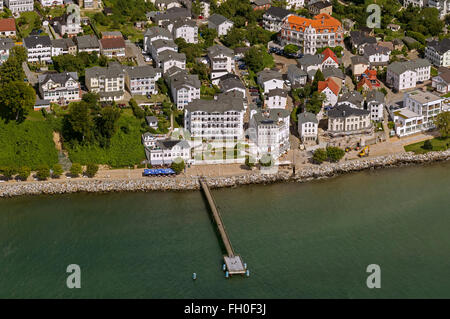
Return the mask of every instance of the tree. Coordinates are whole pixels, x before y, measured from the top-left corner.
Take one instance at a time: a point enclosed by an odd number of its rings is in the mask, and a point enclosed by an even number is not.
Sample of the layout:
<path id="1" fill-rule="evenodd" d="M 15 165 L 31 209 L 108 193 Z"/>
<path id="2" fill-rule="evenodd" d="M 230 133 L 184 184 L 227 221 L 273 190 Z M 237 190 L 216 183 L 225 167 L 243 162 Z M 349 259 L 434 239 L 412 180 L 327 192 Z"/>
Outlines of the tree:
<path id="1" fill-rule="evenodd" d="M 97 129 L 98 133 L 107 139 L 111 138 L 117 130 L 117 122 L 120 117 L 120 110 L 116 107 L 111 106 L 107 106 L 102 109 L 100 113 L 100 117 L 97 117 L 96 120 Z"/>
<path id="2" fill-rule="evenodd" d="M 320 164 L 326 160 L 327 158 L 327 152 L 325 149 L 321 148 L 317 149 L 316 149 L 313 154 L 313 161 L 316 163 Z"/>
<path id="3" fill-rule="evenodd" d="M 52 177 L 54 178 L 58 178 L 63 174 L 63 170 L 61 165 L 59 164 L 54 164 L 52 168 Z"/>
<path id="4" fill-rule="evenodd" d="M 267 67 L 273 67 L 274 63 L 273 56 L 268 53 L 266 49 L 257 46 L 253 46 L 245 53 L 244 60 L 248 66 L 253 72 L 257 73 L 261 71 Z"/>
<path id="5" fill-rule="evenodd" d="M 206 25 L 202 25 L 199 29 L 199 32 L 204 41 L 203 44 L 204 48 L 207 48 L 213 45 L 214 44 L 214 40 L 218 37 L 217 31 L 214 29 L 210 28 Z"/>
<path id="6" fill-rule="evenodd" d="M 167 95 L 169 91 L 169 90 L 163 78 L 162 77 L 157 80 L 157 84 L 159 91 L 160 94 Z"/>
<path id="7" fill-rule="evenodd" d="M 321 81 L 325 81 L 325 78 L 321 70 L 319 69 L 318 68 L 315 74 L 314 79 L 312 83 L 313 91 L 317 91 L 318 87 L 318 82 Z"/>
<path id="8" fill-rule="evenodd" d="M 446 138 L 450 136 L 450 112 L 442 112 L 436 117 L 435 122 L 436 127 L 438 128 L 441 135 L 441 137 Z"/>
<path id="9" fill-rule="evenodd" d="M 68 114 L 64 118 L 63 136 L 68 141 L 72 140 L 76 140 L 80 142 L 89 142 L 93 141 L 93 137 L 94 135 L 93 130 L 94 124 L 89 111 L 89 106 L 86 102 L 82 101 L 83 102 L 73 103 L 70 105 Z"/>
<path id="10" fill-rule="evenodd" d="M 345 151 L 337 147 L 333 147 L 331 146 L 326 148 L 326 153 L 329 161 L 333 162 L 337 162 L 344 157 L 345 153 Z"/>
<path id="11" fill-rule="evenodd" d="M 426 140 L 423 145 L 423 149 L 428 150 L 432 150 L 433 148 L 432 142 L 430 140 Z"/>
<path id="12" fill-rule="evenodd" d="M 185 167 L 185 163 L 183 159 L 179 157 L 178 157 L 174 159 L 171 165 L 171 167 L 176 173 L 177 174 L 181 173 L 184 169 Z"/>
<path id="13" fill-rule="evenodd" d="M 14 57 L 21 66 L 22 64 L 22 63 L 27 61 L 27 52 L 25 48 L 21 46 L 15 46 L 11 49 L 10 56 Z"/>
<path id="14" fill-rule="evenodd" d="M 36 173 L 36 177 L 40 180 L 45 180 L 49 178 L 50 176 L 50 170 L 48 166 L 48 165 L 43 164 L 45 165 L 40 165 L 37 169 Z"/>
<path id="15" fill-rule="evenodd" d="M 252 157 L 250 156 L 246 156 L 245 161 L 245 165 L 250 168 L 254 167 L 256 162 L 256 160 Z"/>
<path id="16" fill-rule="evenodd" d="M 82 172 L 82 168 L 80 163 L 73 163 L 70 169 L 70 173 L 72 177 L 78 177 Z"/>
<path id="17" fill-rule="evenodd" d="M 8 84 L 7 86 L 0 89 L 0 116 L 7 120 L 14 120 L 17 122 L 22 122 L 26 116 L 33 107 L 35 103 L 36 98 L 36 94 L 32 87 L 25 83 L 20 81 L 16 81 Z"/>
<path id="18" fill-rule="evenodd" d="M 20 180 L 24 181 L 27 180 L 31 173 L 31 169 L 29 167 L 25 166 L 19 168 L 17 172 L 18 175 L 17 176 Z"/>
<path id="19" fill-rule="evenodd" d="M 10 56 L 0 67 L 0 81 L 2 85 L 8 84 L 12 82 L 18 81 L 23 82 L 25 78 L 25 74 L 22 67 L 22 63 L 14 56 Z"/>
<path id="20" fill-rule="evenodd" d="M 287 54 L 294 54 L 298 52 L 299 51 L 299 47 L 293 44 L 287 44 L 284 48 L 284 52 Z"/>
<path id="21" fill-rule="evenodd" d="M 16 173 L 16 169 L 13 167 L 6 166 L 4 167 L 0 167 L 0 171 L 4 178 L 7 180 L 11 179 L 14 174 Z"/>
<path id="22" fill-rule="evenodd" d="M 269 167 L 273 166 L 274 162 L 273 157 L 269 154 L 266 154 L 262 155 L 259 161 L 259 164 L 263 167 Z"/>
<path id="23" fill-rule="evenodd" d="M 91 178 L 95 176 L 98 171 L 99 167 L 98 165 L 93 163 L 91 163 L 87 164 L 87 165 L 85 174 L 89 177 Z"/>

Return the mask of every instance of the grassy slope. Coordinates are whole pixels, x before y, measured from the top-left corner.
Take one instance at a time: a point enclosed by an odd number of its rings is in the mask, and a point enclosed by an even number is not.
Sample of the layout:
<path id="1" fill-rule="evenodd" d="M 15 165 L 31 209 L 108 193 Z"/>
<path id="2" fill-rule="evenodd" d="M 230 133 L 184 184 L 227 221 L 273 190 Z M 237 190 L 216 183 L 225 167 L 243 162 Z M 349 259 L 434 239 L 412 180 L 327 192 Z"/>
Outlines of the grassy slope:
<path id="1" fill-rule="evenodd" d="M 433 147 L 432 151 L 442 151 L 448 149 L 447 144 L 450 144 L 450 137 L 445 139 L 441 138 L 434 138 L 431 140 Z M 408 152 L 411 151 L 417 154 L 421 154 L 425 153 L 429 151 L 422 148 L 424 142 L 419 142 L 413 144 L 407 145 L 403 148 Z"/>

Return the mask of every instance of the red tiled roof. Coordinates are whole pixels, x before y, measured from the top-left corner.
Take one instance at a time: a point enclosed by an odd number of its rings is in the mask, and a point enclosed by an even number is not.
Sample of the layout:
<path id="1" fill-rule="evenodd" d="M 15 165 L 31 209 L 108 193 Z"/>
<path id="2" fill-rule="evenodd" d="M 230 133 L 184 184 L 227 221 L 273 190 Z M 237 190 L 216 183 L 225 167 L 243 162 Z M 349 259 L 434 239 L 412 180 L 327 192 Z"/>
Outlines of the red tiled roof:
<path id="1" fill-rule="evenodd" d="M 338 96 L 340 89 L 336 82 L 334 81 L 330 78 L 329 78 L 325 81 L 319 81 L 318 84 L 318 91 L 321 92 L 327 88 L 327 87 L 337 96 Z"/>
<path id="2" fill-rule="evenodd" d="M 286 21 L 290 24 L 290 29 L 293 30 L 304 31 L 305 28 L 309 26 L 313 27 L 317 33 L 323 33 L 324 30 L 329 30 L 329 32 L 335 32 L 339 30 L 342 26 L 339 20 L 336 19 L 327 14 L 323 13 L 318 15 L 317 15 L 312 19 L 307 18 L 294 15 L 289 16 Z"/>
<path id="3" fill-rule="evenodd" d="M 9 31 L 16 31 L 15 20 L 14 18 L 7 18 L 5 19 L 0 19 L 0 32 Z"/>
<path id="4" fill-rule="evenodd" d="M 323 62 L 324 61 L 330 57 L 331 58 L 338 64 L 339 64 L 338 59 L 336 55 L 330 48 L 326 48 L 322 53 L 324 56 Z"/>
<path id="5" fill-rule="evenodd" d="M 102 48 L 104 49 L 108 49 L 125 48 L 125 42 L 123 38 L 105 38 L 100 40 Z"/>
<path id="6" fill-rule="evenodd" d="M 371 88 L 372 90 L 373 86 L 369 79 L 368 79 L 364 77 L 362 78 L 361 79 L 357 85 L 357 90 L 358 90 L 366 84 L 367 85 L 370 90 Z"/>

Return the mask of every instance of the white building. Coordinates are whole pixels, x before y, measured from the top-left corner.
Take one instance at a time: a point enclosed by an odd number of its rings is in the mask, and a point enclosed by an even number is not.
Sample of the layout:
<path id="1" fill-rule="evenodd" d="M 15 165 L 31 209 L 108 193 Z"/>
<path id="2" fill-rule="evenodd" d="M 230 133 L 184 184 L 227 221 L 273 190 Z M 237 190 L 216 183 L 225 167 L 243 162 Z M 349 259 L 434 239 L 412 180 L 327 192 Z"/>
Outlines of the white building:
<path id="1" fill-rule="evenodd" d="M 434 65 L 439 67 L 442 66 L 446 67 L 450 66 L 450 39 L 446 38 L 441 41 L 436 41 L 434 40 L 429 42 L 425 50 L 425 57 Z"/>
<path id="2" fill-rule="evenodd" d="M 293 14 L 294 13 L 290 11 L 280 7 L 271 7 L 264 13 L 263 18 L 263 25 L 264 29 L 265 29 L 272 32 L 278 32 L 281 30 L 283 23 L 284 19 Z"/>
<path id="3" fill-rule="evenodd" d="M 308 75 L 305 71 L 299 68 L 295 65 L 292 64 L 288 66 L 287 77 L 293 86 L 296 85 L 300 85 L 302 86 L 306 84 Z"/>
<path id="4" fill-rule="evenodd" d="M 8 38 L 0 38 L 0 64 L 1 64 L 6 61 L 9 57 L 10 55 L 10 51 L 14 46 L 14 42 L 12 39 Z"/>
<path id="5" fill-rule="evenodd" d="M 323 106 L 333 106 L 337 103 L 340 90 L 339 86 L 333 79 L 329 78 L 325 81 L 319 81 L 318 84 L 318 92 L 319 92 L 325 95 L 325 99 L 323 102 Z"/>
<path id="6" fill-rule="evenodd" d="M 144 42 L 143 40 L 144 47 L 144 51 L 148 53 L 152 52 L 151 51 L 150 47 L 153 42 L 157 40 L 172 40 L 172 36 L 171 32 L 167 29 L 155 26 L 146 30 L 144 34 Z"/>
<path id="7" fill-rule="evenodd" d="M 286 0 L 286 9 L 299 9 L 305 6 L 305 0 Z M 310 4 L 311 4 L 318 1 L 310 0 L 309 3 Z"/>
<path id="8" fill-rule="evenodd" d="M 34 11 L 34 1 L 32 0 L 4 0 L 4 3 L 12 13 L 19 13 L 29 11 Z"/>
<path id="9" fill-rule="evenodd" d="M 61 6 L 65 3 L 64 2 L 63 0 L 39 0 L 42 6 L 45 7 L 57 6 Z"/>
<path id="10" fill-rule="evenodd" d="M 225 36 L 228 32 L 233 26 L 234 23 L 223 16 L 218 14 L 212 14 L 208 19 L 208 27 L 216 30 L 218 34 L 218 36 Z"/>
<path id="11" fill-rule="evenodd" d="M 302 142 L 302 143 L 315 142 L 317 141 L 318 133 L 318 121 L 316 115 L 312 113 L 308 112 L 304 112 L 297 115 L 298 121 L 298 130 L 299 136 Z"/>
<path id="12" fill-rule="evenodd" d="M 184 70 L 186 67 L 186 57 L 184 53 L 182 53 L 174 52 L 170 50 L 166 50 L 158 55 L 158 57 L 156 61 L 159 68 L 161 68 L 164 75 L 169 69 L 170 69 L 174 67 Z"/>
<path id="13" fill-rule="evenodd" d="M 244 134 L 244 114 L 245 112 L 242 99 L 237 97 L 225 97 L 219 95 L 217 99 L 209 100 L 197 99 L 188 104 L 185 108 L 184 126 L 190 133 L 192 138 L 197 140 L 201 143 L 203 140 L 210 141 L 220 141 L 224 140 L 233 141 L 242 141 Z"/>
<path id="14" fill-rule="evenodd" d="M 397 136 L 402 137 L 418 133 L 422 131 L 423 116 L 416 113 L 412 111 L 407 108 L 397 108 L 390 110 L 391 118 L 393 119 L 395 126 L 395 132 Z"/>
<path id="15" fill-rule="evenodd" d="M 398 91 L 404 90 L 416 87 L 417 83 L 425 81 L 430 79 L 431 73 L 431 64 L 427 60 L 423 59 L 417 59 L 413 60 L 404 62 L 395 62 L 389 65 L 387 68 L 386 80 L 389 85 Z"/>
<path id="16" fill-rule="evenodd" d="M 15 38 L 16 36 L 16 30 L 15 19 L 13 18 L 3 18 L 5 19 L 0 19 L 0 37 L 8 37 Z M 1 3 L 4 0 L 0 0 Z"/>
<path id="17" fill-rule="evenodd" d="M 178 72 L 170 76 L 165 75 L 170 86 L 173 101 L 179 110 L 183 110 L 188 104 L 195 100 L 200 99 L 200 91 L 201 83 L 199 79 L 197 74 L 189 74 L 183 70 L 179 70 Z"/>
<path id="18" fill-rule="evenodd" d="M 190 161 L 191 157 L 191 149 L 189 143 L 185 140 L 161 139 L 157 139 L 154 146 L 149 148 L 145 147 L 146 156 L 149 163 L 154 166 L 160 166 L 171 165 L 174 160 L 181 158 L 185 163 Z"/>
<path id="19" fill-rule="evenodd" d="M 86 69 L 85 74 L 85 78 L 86 86 L 90 92 L 98 93 L 100 97 L 100 101 L 118 101 L 124 99 L 125 87 L 125 72 L 122 66 L 118 63 L 110 63 L 109 67 L 95 67 Z"/>
<path id="20" fill-rule="evenodd" d="M 266 95 L 265 93 L 265 104 L 266 108 L 271 109 L 284 109 L 286 108 L 287 100 L 287 92 L 281 89 L 272 89 L 274 90 L 270 90 Z"/>
<path id="21" fill-rule="evenodd" d="M 158 90 L 156 85 L 156 81 L 162 76 L 161 69 L 156 69 L 150 66 L 146 65 L 144 66 L 135 66 L 126 68 L 126 83 L 129 90 L 132 95 L 140 95 L 157 94 Z"/>
<path id="22" fill-rule="evenodd" d="M 257 82 L 262 88 L 265 94 L 274 89 L 283 89 L 284 87 L 284 82 L 282 76 L 282 74 L 276 71 L 272 70 L 262 70 L 264 71 L 260 71 L 257 75 Z"/>
<path id="23" fill-rule="evenodd" d="M 436 89 L 436 91 L 442 94 L 445 94 L 450 92 L 450 69 L 444 67 L 440 67 L 438 70 L 438 75 L 432 78 L 432 87 Z"/>
<path id="24" fill-rule="evenodd" d="M 81 91 L 80 84 L 78 81 L 78 76 L 76 72 L 66 72 L 62 73 L 54 73 L 39 75 L 38 79 L 39 85 L 39 91 L 42 99 L 49 101 L 53 103 L 57 103 L 61 105 L 66 105 L 69 103 L 79 101 L 81 100 Z"/>
<path id="25" fill-rule="evenodd" d="M 78 35 L 78 34 L 83 32 L 83 29 L 82 29 L 80 20 L 75 17 L 75 15 L 74 15 L 65 14 L 60 17 L 53 19 L 52 24 L 56 32 L 57 32 L 62 36 L 66 35 L 66 34 L 70 37 Z"/>
<path id="26" fill-rule="evenodd" d="M 372 90 L 367 93 L 366 99 L 367 105 L 367 109 L 369 110 L 371 119 L 373 121 L 382 121 L 384 118 L 384 114 L 385 98 L 384 94 L 379 91 L 375 90 Z"/>
<path id="27" fill-rule="evenodd" d="M 30 36 L 25 38 L 24 39 L 24 46 L 27 51 L 27 61 L 33 63 L 47 63 L 51 62 L 52 50 L 52 44 L 49 36 Z"/>
<path id="28" fill-rule="evenodd" d="M 443 100 L 441 97 L 426 91 L 419 90 L 415 90 L 404 94 L 403 105 L 410 110 L 418 114 L 423 116 L 423 122 L 422 126 L 423 130 L 431 129 L 435 127 L 434 122 L 438 114 L 442 112 L 442 104 Z"/>
<path id="29" fill-rule="evenodd" d="M 251 116 L 250 123 L 250 139 L 256 144 L 258 151 L 258 158 L 260 158 L 264 155 L 269 154 L 275 159 L 288 151 L 290 147 L 289 137 L 290 113 L 288 110 L 284 109 L 274 108 L 275 109 L 261 110 L 252 110 L 250 116 Z"/>
<path id="30" fill-rule="evenodd" d="M 367 44 L 364 48 L 364 57 L 369 61 L 370 65 L 375 66 L 381 66 L 388 65 L 389 63 L 391 51 L 389 48 L 382 46 L 374 44 Z"/>
<path id="31" fill-rule="evenodd" d="M 190 19 L 178 19 L 172 24 L 171 29 L 173 35 L 173 39 L 182 38 L 188 43 L 194 43 L 194 44 L 198 43 L 198 27 L 195 21 Z"/>
<path id="32" fill-rule="evenodd" d="M 234 56 L 234 51 L 224 46 L 216 44 L 212 46 L 207 49 L 207 53 L 210 64 L 211 70 L 211 79 L 215 79 L 224 75 L 230 73 L 234 72 L 235 65 Z"/>
<path id="33" fill-rule="evenodd" d="M 336 106 L 332 109 L 328 111 L 328 134 L 333 137 L 338 136 L 344 136 L 356 134 L 368 134 L 372 133 L 372 123 L 370 119 L 370 112 L 366 110 L 357 108 L 350 107 L 350 106 L 345 104 L 341 104 Z"/>

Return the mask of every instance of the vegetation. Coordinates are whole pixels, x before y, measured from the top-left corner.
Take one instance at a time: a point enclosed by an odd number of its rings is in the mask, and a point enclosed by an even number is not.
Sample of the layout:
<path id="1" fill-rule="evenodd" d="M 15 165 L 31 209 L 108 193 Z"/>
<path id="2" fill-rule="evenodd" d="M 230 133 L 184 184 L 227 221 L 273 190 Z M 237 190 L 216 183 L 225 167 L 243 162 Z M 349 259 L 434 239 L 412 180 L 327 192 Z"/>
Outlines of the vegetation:
<path id="1" fill-rule="evenodd" d="M 61 165 L 59 164 L 54 164 L 52 167 L 52 177 L 54 178 L 58 178 L 63 174 L 63 170 Z"/>
<path id="2" fill-rule="evenodd" d="M 18 179 L 23 181 L 27 180 L 31 173 L 31 169 L 29 167 L 25 166 L 21 167 L 20 167 L 17 172 L 17 177 Z"/>
<path id="3" fill-rule="evenodd" d="M 24 121 L 27 115 L 33 107 L 35 103 L 36 98 L 36 94 L 34 90 L 31 86 L 26 83 L 22 81 L 13 81 L 15 82 L 10 82 L 4 85 L 0 92 L 0 116 L 7 121 L 15 121 L 19 123 Z M 8 87 L 6 88 L 4 86 Z"/>
<path id="4" fill-rule="evenodd" d="M 255 73 L 261 72 L 264 68 L 269 68 L 274 66 L 274 60 L 272 55 L 270 55 L 264 47 L 253 46 L 245 53 L 244 60 L 250 69 Z"/>
<path id="5" fill-rule="evenodd" d="M 10 166 L 4 166 L 0 167 L 0 172 L 5 180 L 10 180 L 17 171 L 14 167 Z"/>
<path id="6" fill-rule="evenodd" d="M 253 157 L 247 156 L 246 155 L 245 161 L 245 165 L 249 168 L 251 168 L 255 166 L 256 161 Z"/>
<path id="7" fill-rule="evenodd" d="M 80 163 L 73 163 L 70 169 L 70 173 L 72 177 L 78 177 L 82 172 L 82 168 Z"/>
<path id="8" fill-rule="evenodd" d="M 325 161 L 326 161 L 327 157 L 327 153 L 325 149 L 321 148 L 317 149 L 316 149 L 313 154 L 313 161 L 316 163 L 320 164 Z"/>
<path id="9" fill-rule="evenodd" d="M 81 52 L 76 55 L 67 54 L 51 57 L 54 65 L 54 69 L 59 72 L 78 72 L 78 76 L 84 76 L 85 69 L 96 66 L 106 66 L 108 61 L 107 57 L 101 56 L 99 57 L 96 52 L 91 53 L 85 52 Z"/>
<path id="10" fill-rule="evenodd" d="M 333 147 L 331 146 L 326 148 L 327 157 L 329 161 L 333 162 L 337 162 L 344 157 L 345 153 L 345 151 L 337 147 Z"/>
<path id="11" fill-rule="evenodd" d="M 446 138 L 450 137 L 450 112 L 443 112 L 438 115 L 435 120 L 435 124 L 439 131 L 441 135 L 441 137 Z"/>
<path id="12" fill-rule="evenodd" d="M 260 158 L 259 163 L 262 167 L 268 167 L 273 166 L 274 162 L 274 161 L 273 157 L 269 154 L 265 154 Z"/>
<path id="13" fill-rule="evenodd" d="M 99 167 L 97 164 L 89 163 L 86 168 L 85 174 L 89 177 L 91 178 L 95 176 L 97 174 Z"/>
<path id="14" fill-rule="evenodd" d="M 417 154 L 421 154 L 426 153 L 430 151 L 442 151 L 446 150 L 450 148 L 450 137 L 443 138 L 441 137 L 436 137 L 438 138 L 434 138 L 431 140 L 426 140 L 430 142 L 428 142 L 424 141 L 408 145 L 407 144 L 404 148 L 406 152 L 413 152 Z M 429 145 L 429 144 L 431 144 L 431 149 Z M 425 143 L 427 143 L 426 147 Z"/>
<path id="15" fill-rule="evenodd" d="M 183 159 L 179 157 L 178 157 L 174 159 L 171 165 L 171 168 L 177 173 L 175 174 L 179 174 L 184 170 L 185 166 L 185 163 Z"/>
<path id="16" fill-rule="evenodd" d="M 45 180 L 49 178 L 50 176 L 50 170 L 48 165 L 44 164 L 38 167 L 36 173 L 36 177 L 40 180 Z"/>

